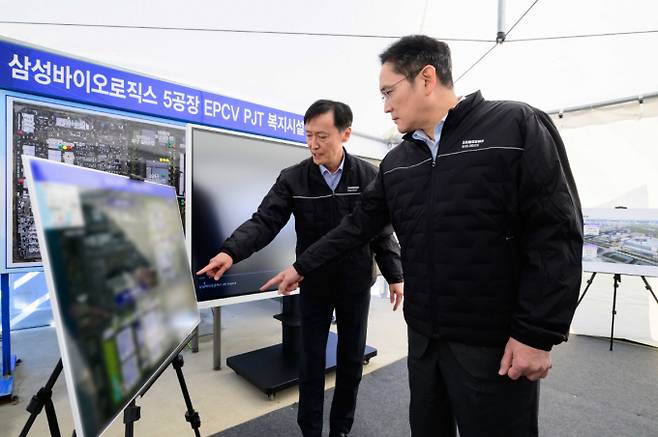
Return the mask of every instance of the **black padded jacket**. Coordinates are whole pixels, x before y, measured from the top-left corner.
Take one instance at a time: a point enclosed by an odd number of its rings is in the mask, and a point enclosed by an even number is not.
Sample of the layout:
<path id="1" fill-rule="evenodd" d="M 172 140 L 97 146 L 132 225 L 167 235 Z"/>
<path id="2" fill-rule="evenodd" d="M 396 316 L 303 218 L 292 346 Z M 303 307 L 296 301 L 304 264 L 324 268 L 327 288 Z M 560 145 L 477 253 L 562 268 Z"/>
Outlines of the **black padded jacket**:
<path id="1" fill-rule="evenodd" d="M 335 229 L 300 256 L 294 265 L 300 274 L 307 275 L 339 254 L 369 238 L 390 221 L 402 246 L 402 261 L 405 277 L 405 318 L 410 327 L 427 336 L 483 346 L 502 346 L 511 337 L 536 348 L 547 350 L 566 339 L 576 305 L 580 284 L 583 235 L 580 203 L 560 136 L 547 114 L 523 103 L 504 101 L 486 101 L 479 92 L 468 96 L 448 113 L 440 139 L 438 156 L 433 160 L 428 145 L 409 135 L 382 160 L 377 179 L 365 190 L 361 206 Z"/>

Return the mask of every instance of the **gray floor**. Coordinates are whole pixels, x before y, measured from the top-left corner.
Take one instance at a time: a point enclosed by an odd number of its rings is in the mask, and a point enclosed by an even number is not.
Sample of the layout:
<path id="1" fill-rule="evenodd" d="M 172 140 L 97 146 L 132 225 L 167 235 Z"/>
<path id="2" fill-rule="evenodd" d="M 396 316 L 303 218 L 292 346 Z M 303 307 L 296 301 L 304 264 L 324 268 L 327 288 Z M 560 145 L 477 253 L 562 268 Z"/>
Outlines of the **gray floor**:
<path id="1" fill-rule="evenodd" d="M 658 350 L 618 341 L 613 352 L 608 352 L 608 341 L 595 338 L 573 336 L 568 343 L 556 349 L 553 357 L 554 365 L 551 376 L 541 385 L 540 435 L 562 437 L 623 437 L 658 436 Z M 365 376 L 361 387 L 355 423 L 351 435 L 362 437 L 401 436 L 409 435 L 408 422 L 408 396 L 406 363 L 403 359 Z M 258 436 L 265 435 L 274 437 L 296 435 L 291 429 L 296 425 L 296 404 L 268 414 L 215 435 L 216 437 Z M 325 405 L 330 405 L 332 391 L 327 391 Z M 325 410 L 325 430 L 327 414 Z"/>

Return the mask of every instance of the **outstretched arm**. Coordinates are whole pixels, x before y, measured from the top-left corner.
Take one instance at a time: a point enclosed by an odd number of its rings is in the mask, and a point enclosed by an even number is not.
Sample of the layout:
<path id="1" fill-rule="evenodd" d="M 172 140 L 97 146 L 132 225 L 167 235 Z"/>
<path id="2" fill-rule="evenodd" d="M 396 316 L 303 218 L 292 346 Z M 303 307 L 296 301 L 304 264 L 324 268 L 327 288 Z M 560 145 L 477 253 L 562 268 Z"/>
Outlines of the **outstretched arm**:
<path id="1" fill-rule="evenodd" d="M 325 264 L 334 260 L 354 248 L 369 242 L 390 222 L 387 205 L 385 200 L 383 183 L 381 170 L 378 176 L 366 188 L 362 194 L 362 203 L 355 208 L 353 212 L 344 218 L 339 225 L 317 241 L 298 257 L 296 262 L 289 268 L 270 279 L 261 289 L 267 288 L 279 283 L 279 292 L 286 294 L 293 283 L 298 283 L 302 277 Z"/>

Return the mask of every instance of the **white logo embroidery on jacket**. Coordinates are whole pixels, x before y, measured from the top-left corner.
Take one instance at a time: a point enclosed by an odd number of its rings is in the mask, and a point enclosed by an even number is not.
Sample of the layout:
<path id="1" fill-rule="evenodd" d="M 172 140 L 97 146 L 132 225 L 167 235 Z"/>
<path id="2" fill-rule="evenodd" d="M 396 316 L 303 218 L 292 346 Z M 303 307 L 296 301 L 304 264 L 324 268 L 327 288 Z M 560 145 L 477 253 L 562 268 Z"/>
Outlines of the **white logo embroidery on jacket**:
<path id="1" fill-rule="evenodd" d="M 471 140 L 463 140 L 461 144 L 461 149 L 469 149 L 476 148 L 480 147 L 483 144 L 485 140 L 483 139 L 475 139 Z"/>

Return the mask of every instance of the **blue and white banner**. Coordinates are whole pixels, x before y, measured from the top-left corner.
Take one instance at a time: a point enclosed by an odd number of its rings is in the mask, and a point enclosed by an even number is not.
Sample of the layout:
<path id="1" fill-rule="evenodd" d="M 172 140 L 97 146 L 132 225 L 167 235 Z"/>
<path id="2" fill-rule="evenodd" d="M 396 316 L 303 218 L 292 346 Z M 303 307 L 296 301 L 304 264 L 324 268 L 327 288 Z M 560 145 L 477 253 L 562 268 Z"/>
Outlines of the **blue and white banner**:
<path id="1" fill-rule="evenodd" d="M 15 91 L 35 94 L 177 120 L 300 142 L 305 142 L 303 119 L 300 115 L 215 94 L 109 67 L 88 62 L 0 39 L 0 88 Z"/>

